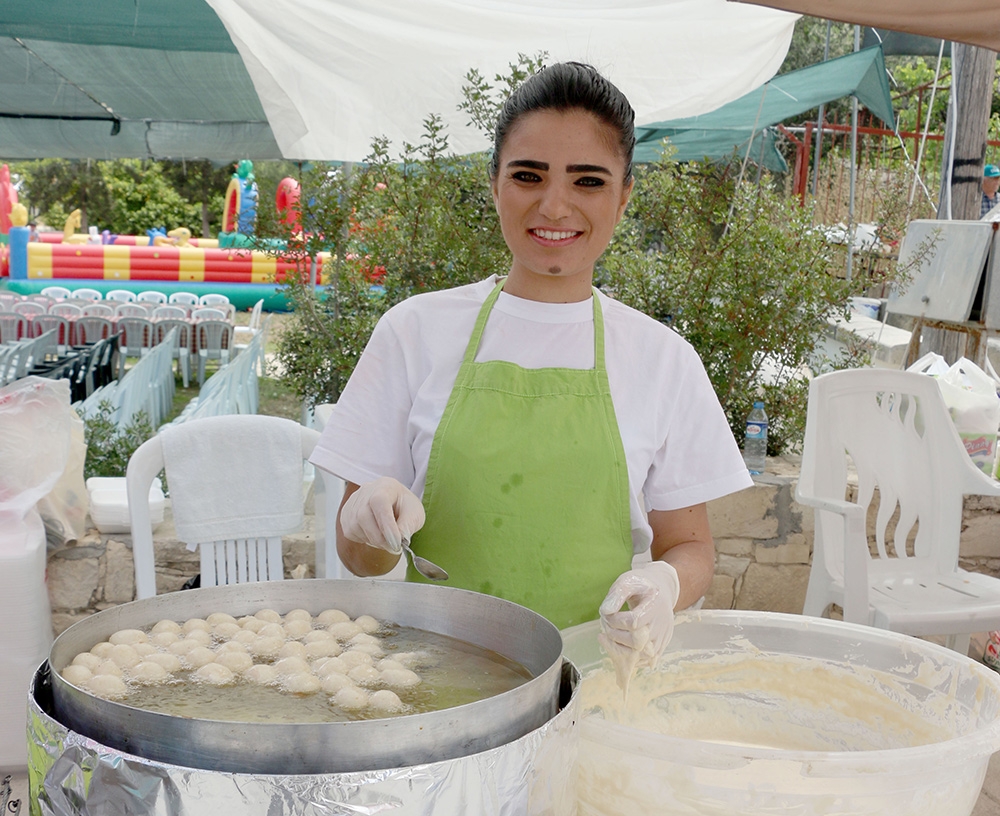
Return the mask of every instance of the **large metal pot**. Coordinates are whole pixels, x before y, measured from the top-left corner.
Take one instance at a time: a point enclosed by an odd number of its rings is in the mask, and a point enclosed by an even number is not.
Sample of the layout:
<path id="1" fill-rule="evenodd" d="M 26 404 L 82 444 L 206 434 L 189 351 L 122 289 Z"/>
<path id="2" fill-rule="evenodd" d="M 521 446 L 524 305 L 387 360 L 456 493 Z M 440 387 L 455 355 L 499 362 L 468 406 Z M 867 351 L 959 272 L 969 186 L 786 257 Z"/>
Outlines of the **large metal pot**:
<path id="1" fill-rule="evenodd" d="M 379 580 L 302 580 L 232 585 L 171 593 L 114 607 L 77 623 L 58 636 L 50 653 L 54 714 L 62 724 L 107 746 L 158 761 L 195 768 L 242 773 L 281 774 L 337 773 L 393 768 L 457 758 L 507 744 L 548 722 L 558 712 L 562 641 L 556 626 L 531 610 L 491 596 L 440 586 Z M 168 716 L 96 697 L 62 679 L 59 672 L 78 654 L 123 628 L 143 628 L 163 619 L 184 620 L 223 611 L 238 617 L 269 607 L 283 613 L 299 607 L 314 613 L 336 606 L 354 617 L 363 614 L 445 635 L 488 649 L 523 665 L 534 678 L 512 690 L 481 701 L 439 711 L 367 721 L 290 724 L 224 722 Z"/>

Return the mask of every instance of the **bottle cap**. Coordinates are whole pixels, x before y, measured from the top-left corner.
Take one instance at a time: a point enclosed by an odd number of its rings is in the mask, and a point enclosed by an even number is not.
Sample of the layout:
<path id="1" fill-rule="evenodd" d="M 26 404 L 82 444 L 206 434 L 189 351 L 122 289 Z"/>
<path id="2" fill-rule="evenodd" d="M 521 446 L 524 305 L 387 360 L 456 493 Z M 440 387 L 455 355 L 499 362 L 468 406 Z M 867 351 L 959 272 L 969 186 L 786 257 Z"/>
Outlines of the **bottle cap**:
<path id="1" fill-rule="evenodd" d="M 759 408 L 763 409 L 765 404 L 761 401 L 755 401 L 753 404 L 754 409 Z"/>

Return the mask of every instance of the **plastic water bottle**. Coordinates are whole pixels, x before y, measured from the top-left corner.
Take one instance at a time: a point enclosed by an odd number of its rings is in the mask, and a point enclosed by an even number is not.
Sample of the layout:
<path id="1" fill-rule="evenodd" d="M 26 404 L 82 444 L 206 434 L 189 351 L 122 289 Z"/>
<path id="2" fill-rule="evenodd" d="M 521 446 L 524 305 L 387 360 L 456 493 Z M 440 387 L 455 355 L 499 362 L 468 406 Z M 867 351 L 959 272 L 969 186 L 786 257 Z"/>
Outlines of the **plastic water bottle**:
<path id="1" fill-rule="evenodd" d="M 755 475 L 763 473 L 765 469 L 766 457 L 768 421 L 763 402 L 758 401 L 753 403 L 753 408 L 747 418 L 744 451 L 744 461 L 750 473 Z"/>

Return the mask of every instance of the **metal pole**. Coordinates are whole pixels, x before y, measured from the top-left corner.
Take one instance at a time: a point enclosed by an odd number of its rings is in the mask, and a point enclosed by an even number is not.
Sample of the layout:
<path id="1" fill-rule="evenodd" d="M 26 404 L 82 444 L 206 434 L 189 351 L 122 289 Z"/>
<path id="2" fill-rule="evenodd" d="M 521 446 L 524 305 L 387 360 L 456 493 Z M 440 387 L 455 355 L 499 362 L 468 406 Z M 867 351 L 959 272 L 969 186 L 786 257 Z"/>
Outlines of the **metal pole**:
<path id="1" fill-rule="evenodd" d="M 825 113 L 825 103 L 822 103 L 819 108 L 817 122 L 816 145 L 814 157 L 813 174 L 811 189 L 811 193 L 815 198 L 817 189 L 819 169 L 822 147 L 823 126 Z M 823 62 L 827 61 L 829 57 L 829 52 L 832 22 L 827 19 L 826 28 L 826 36 L 825 40 Z"/>
<path id="2" fill-rule="evenodd" d="M 855 216 L 856 162 L 857 152 L 858 120 L 858 98 L 852 95 L 851 163 L 850 171 L 848 243 L 846 277 L 849 282 L 852 278 L 852 267 L 855 235 L 856 231 Z M 860 26 L 854 25 L 854 51 L 857 52 L 860 48 Z"/>

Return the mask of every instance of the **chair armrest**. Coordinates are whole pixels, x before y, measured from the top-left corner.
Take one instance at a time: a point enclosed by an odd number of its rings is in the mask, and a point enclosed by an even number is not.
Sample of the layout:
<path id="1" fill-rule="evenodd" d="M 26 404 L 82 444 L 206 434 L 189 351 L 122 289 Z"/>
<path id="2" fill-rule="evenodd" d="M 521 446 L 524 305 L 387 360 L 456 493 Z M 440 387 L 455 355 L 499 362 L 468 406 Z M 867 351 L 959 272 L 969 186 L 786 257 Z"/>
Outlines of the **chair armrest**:
<path id="1" fill-rule="evenodd" d="M 800 493 L 797 489 L 795 496 L 798 503 L 818 509 L 829 511 L 845 517 L 858 514 L 863 517 L 865 514 L 865 509 L 854 503 L 844 500 L 830 499 L 822 497 L 805 495 Z"/>

